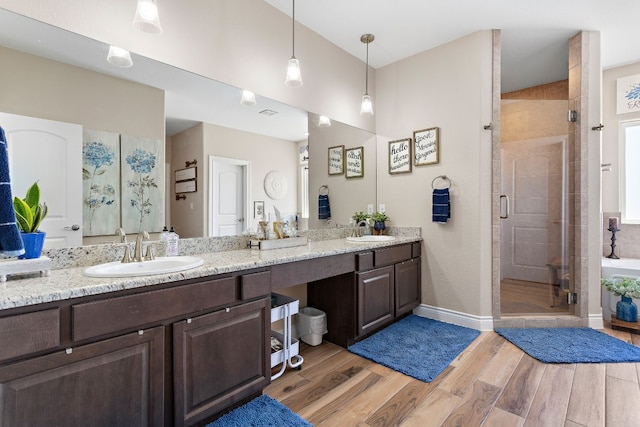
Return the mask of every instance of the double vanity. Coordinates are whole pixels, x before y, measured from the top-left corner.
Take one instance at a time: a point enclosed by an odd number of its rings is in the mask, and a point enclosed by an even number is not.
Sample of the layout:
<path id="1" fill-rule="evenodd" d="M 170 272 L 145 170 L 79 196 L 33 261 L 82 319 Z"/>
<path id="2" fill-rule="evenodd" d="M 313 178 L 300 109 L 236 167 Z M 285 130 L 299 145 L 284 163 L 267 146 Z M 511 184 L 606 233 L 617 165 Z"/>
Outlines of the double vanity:
<path id="1" fill-rule="evenodd" d="M 306 246 L 264 251 L 249 249 L 198 254 L 192 261 L 202 260 L 202 265 L 167 273 L 126 277 L 88 277 L 80 267 L 52 271 L 50 276 L 7 281 L 0 289 L 0 398 L 2 425 L 124 425 L 175 426 L 204 424 L 230 407 L 260 394 L 271 380 L 270 353 L 270 293 L 306 282 L 308 305 L 327 312 L 328 330 L 325 340 L 346 346 L 408 313 L 420 303 L 421 237 L 397 237 L 383 242 L 352 242 L 342 239 L 309 242 Z"/>

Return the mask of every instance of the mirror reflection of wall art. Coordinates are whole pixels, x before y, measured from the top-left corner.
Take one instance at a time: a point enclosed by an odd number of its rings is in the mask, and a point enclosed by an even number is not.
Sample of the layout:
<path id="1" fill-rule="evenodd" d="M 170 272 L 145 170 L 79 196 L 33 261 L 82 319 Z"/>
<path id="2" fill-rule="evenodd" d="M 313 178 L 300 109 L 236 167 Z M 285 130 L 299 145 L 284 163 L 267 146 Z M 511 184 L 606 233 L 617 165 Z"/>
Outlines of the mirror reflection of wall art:
<path id="1" fill-rule="evenodd" d="M 197 177 L 197 167 L 189 167 L 191 168 L 180 169 L 175 171 L 175 181 L 177 182 L 189 180 L 195 180 Z"/>
<path id="2" fill-rule="evenodd" d="M 288 184 L 286 178 L 282 172 L 278 170 L 272 170 L 265 176 L 264 183 L 264 188 L 265 192 L 270 199 L 276 200 L 280 199 L 286 195 L 288 188 Z"/>
<path id="3" fill-rule="evenodd" d="M 174 190 L 176 194 L 189 193 L 197 192 L 197 181 L 194 179 L 190 180 L 182 181 L 174 183 Z"/>
<path id="4" fill-rule="evenodd" d="M 163 143 L 159 140 L 133 136 L 121 135 L 122 180 L 122 226 L 127 233 L 137 233 L 143 230 L 150 232 L 160 232 L 164 223 L 164 172 Z"/>
<path id="5" fill-rule="evenodd" d="M 364 176 L 364 147 L 362 146 L 345 150 L 346 166 L 346 178 L 356 178 Z"/>
<path id="6" fill-rule="evenodd" d="M 439 128 L 437 127 L 427 129 L 414 131 L 414 164 L 417 166 L 435 164 L 439 163 Z"/>
<path id="7" fill-rule="evenodd" d="M 411 138 L 404 139 L 389 142 L 389 151 L 388 155 L 389 165 L 389 174 L 398 174 L 411 172 L 412 168 L 411 145 Z"/>
<path id="8" fill-rule="evenodd" d="M 634 75 L 617 79 L 617 114 L 621 114 L 640 111 L 640 75 Z"/>
<path id="9" fill-rule="evenodd" d="M 339 146 L 329 147 L 328 150 L 328 175 L 342 175 L 344 172 L 344 144 Z"/>
<path id="10" fill-rule="evenodd" d="M 112 234 L 120 225 L 120 141 L 118 133 L 94 130 L 84 128 L 83 134 L 83 236 L 91 236 Z"/>

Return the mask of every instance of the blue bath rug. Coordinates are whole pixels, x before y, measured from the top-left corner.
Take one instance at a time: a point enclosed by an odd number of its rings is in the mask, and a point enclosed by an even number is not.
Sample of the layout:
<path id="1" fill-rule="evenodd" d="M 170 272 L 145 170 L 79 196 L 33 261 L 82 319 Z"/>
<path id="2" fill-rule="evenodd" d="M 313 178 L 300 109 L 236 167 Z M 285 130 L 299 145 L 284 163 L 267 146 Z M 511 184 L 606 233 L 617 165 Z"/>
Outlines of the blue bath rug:
<path id="1" fill-rule="evenodd" d="M 409 316 L 395 323 L 367 338 L 353 345 L 349 346 L 348 350 L 363 357 L 424 382 L 431 382 L 479 335 L 479 331 L 434 320 L 414 315 Z"/>
<path id="2" fill-rule="evenodd" d="M 206 425 L 206 427 L 227 427 L 268 426 L 279 427 L 283 426 L 292 427 L 313 427 L 311 424 L 285 406 L 267 395 L 262 395 L 224 415 L 213 422 Z"/>
<path id="3" fill-rule="evenodd" d="M 545 363 L 595 363 L 640 362 L 640 348 L 634 346 L 614 337 L 590 328 L 529 328 L 523 329 L 506 328 L 496 329 L 497 333 L 505 338 L 534 358 Z"/>

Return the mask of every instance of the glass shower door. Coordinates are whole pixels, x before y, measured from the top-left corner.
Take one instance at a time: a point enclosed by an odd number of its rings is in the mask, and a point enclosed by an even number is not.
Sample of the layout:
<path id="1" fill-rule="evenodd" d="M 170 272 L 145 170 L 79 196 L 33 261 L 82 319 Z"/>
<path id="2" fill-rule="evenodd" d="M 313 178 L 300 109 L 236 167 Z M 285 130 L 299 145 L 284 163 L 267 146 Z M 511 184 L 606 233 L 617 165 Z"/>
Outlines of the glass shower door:
<path id="1" fill-rule="evenodd" d="M 568 303 L 572 291 L 568 265 L 569 242 L 568 237 L 568 184 L 569 180 L 568 157 L 568 136 L 563 135 L 501 143 L 501 186 L 502 190 L 501 205 L 501 315 L 511 315 L 573 313 L 575 306 Z"/>

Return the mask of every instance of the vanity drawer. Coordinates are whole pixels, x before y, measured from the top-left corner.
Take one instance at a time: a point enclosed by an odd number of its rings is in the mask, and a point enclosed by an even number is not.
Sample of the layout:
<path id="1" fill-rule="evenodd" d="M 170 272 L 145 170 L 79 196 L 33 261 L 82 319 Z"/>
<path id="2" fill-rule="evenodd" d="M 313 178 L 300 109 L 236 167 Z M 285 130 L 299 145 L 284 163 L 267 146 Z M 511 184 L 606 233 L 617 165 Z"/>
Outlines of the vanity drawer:
<path id="1" fill-rule="evenodd" d="M 0 360 L 5 360 L 56 347 L 60 345 L 60 310 L 56 308 L 36 312 L 23 314 L 0 318 Z"/>
<path id="2" fill-rule="evenodd" d="M 374 255 L 374 259 L 375 267 L 379 267 L 384 266 L 411 259 L 412 255 L 412 246 L 409 244 L 405 244 L 407 245 L 396 246 L 388 248 L 376 250 Z"/>
<path id="3" fill-rule="evenodd" d="M 421 256 L 421 246 L 420 242 L 416 242 L 411 244 L 412 250 L 412 258 L 417 258 Z"/>
<path id="4" fill-rule="evenodd" d="M 356 271 L 364 271 L 372 269 L 374 266 L 374 252 L 367 252 L 363 253 L 356 254 Z"/>
<path id="5" fill-rule="evenodd" d="M 245 300 L 270 295 L 271 292 L 270 271 L 263 271 L 265 272 L 260 272 L 242 275 L 240 278 L 240 299 Z"/>
<path id="6" fill-rule="evenodd" d="M 229 277 L 224 279 L 208 280 L 203 282 L 126 296 L 80 304 L 72 305 L 72 336 L 75 341 L 140 327 L 164 320 L 236 302 L 236 277 Z"/>

